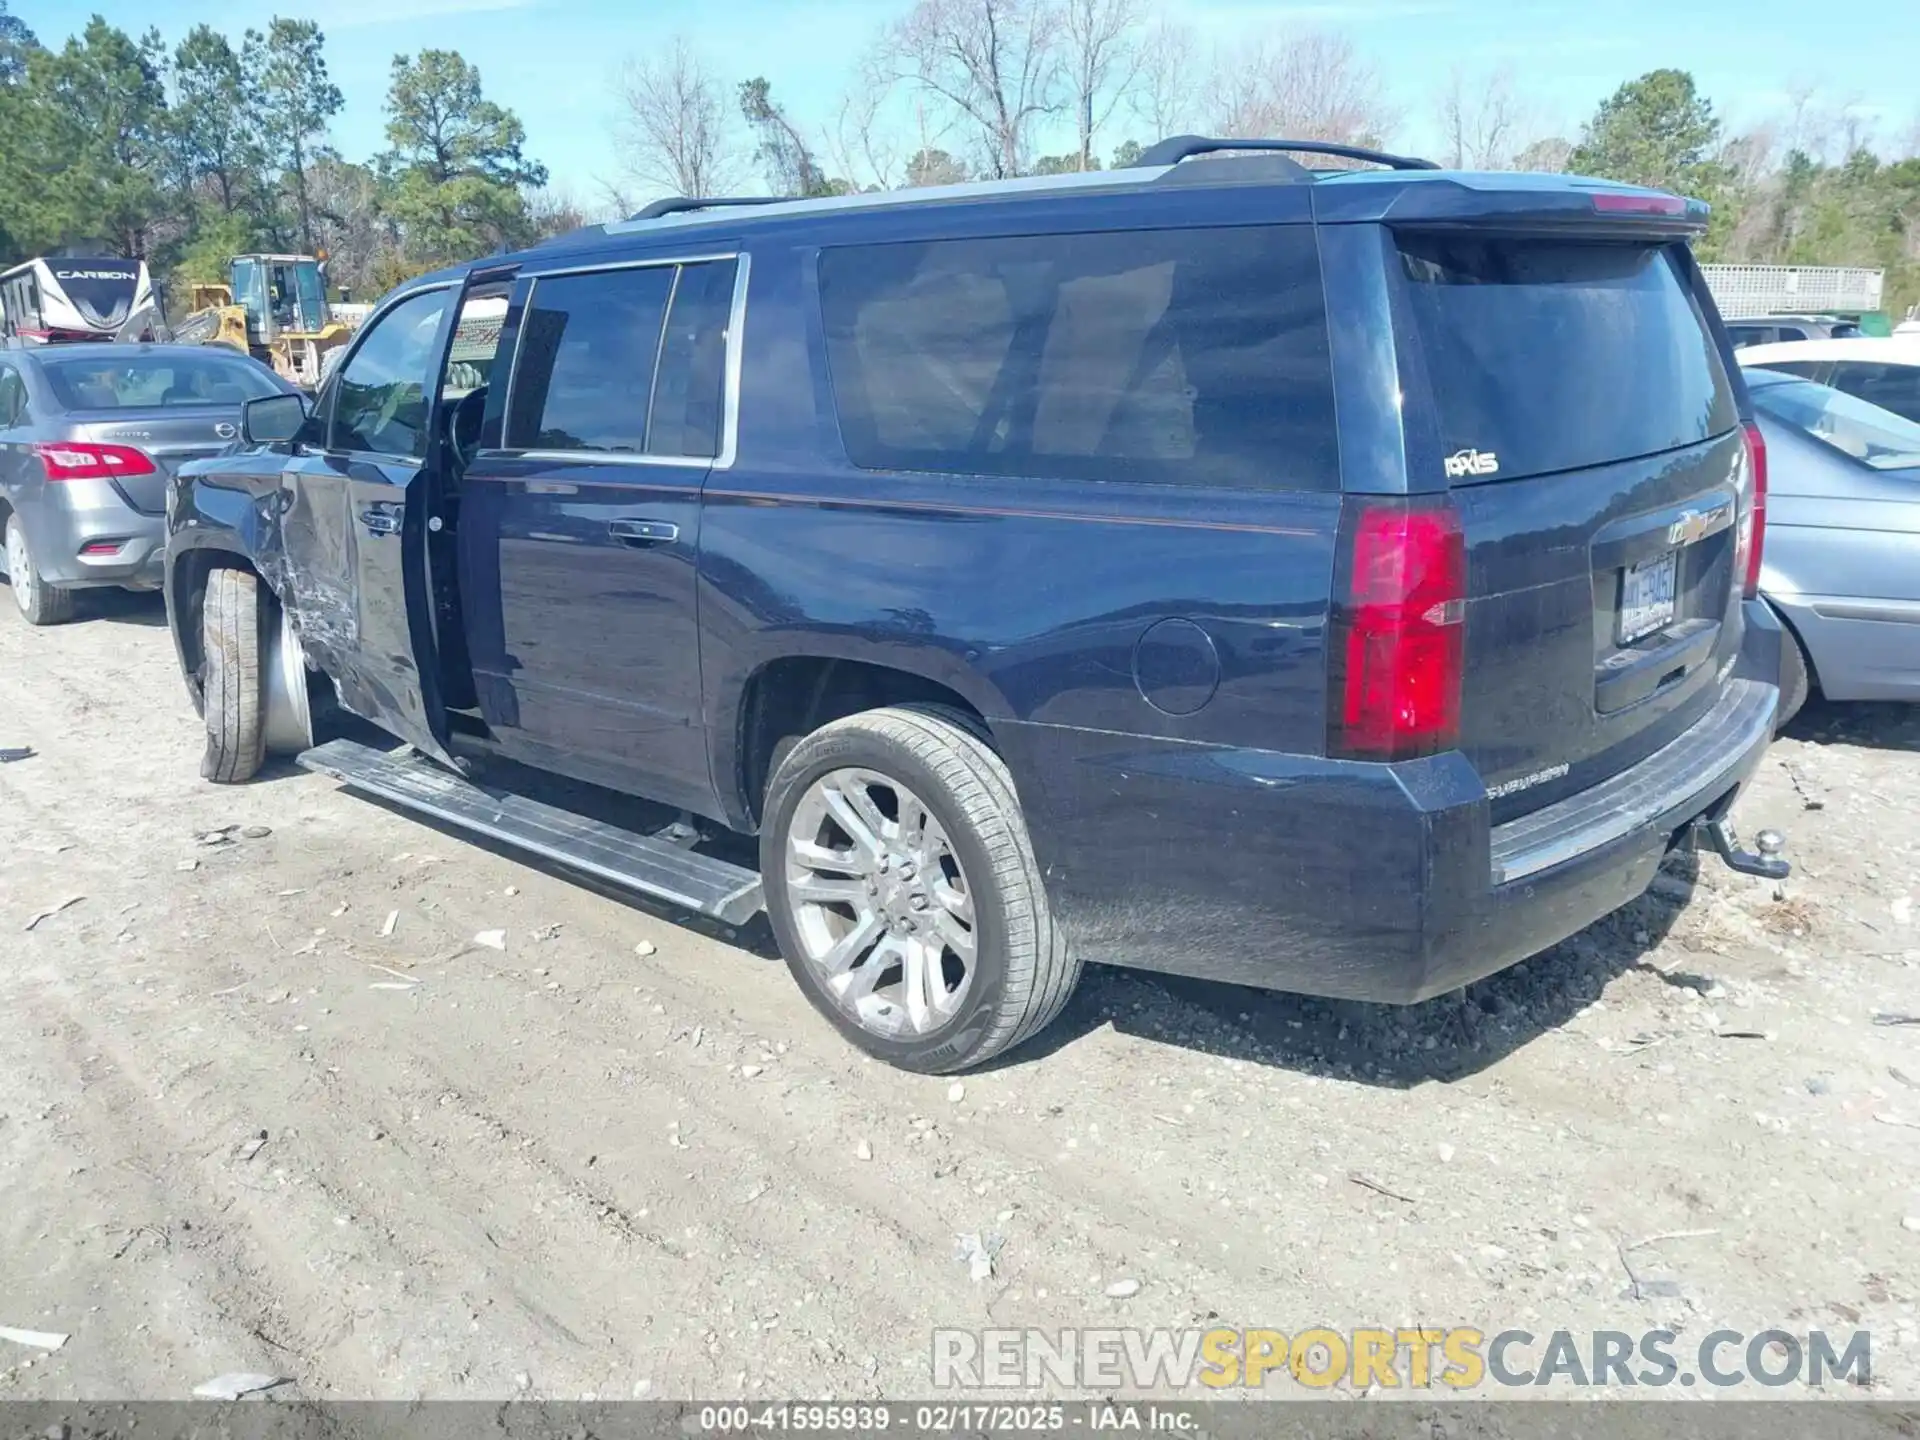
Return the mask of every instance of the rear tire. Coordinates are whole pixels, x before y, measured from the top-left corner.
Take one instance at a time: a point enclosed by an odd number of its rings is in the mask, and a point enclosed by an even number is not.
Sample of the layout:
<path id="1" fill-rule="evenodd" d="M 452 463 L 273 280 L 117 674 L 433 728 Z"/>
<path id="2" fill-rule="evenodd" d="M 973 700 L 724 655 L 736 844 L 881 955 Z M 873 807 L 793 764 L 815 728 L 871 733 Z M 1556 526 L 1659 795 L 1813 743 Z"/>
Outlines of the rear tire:
<path id="1" fill-rule="evenodd" d="M 37 627 L 66 623 L 73 618 L 75 611 L 74 591 L 54 586 L 42 578 L 32 554 L 25 530 L 17 515 L 9 513 L 5 525 L 5 552 L 9 583 L 17 611 L 28 624 Z"/>
<path id="2" fill-rule="evenodd" d="M 1792 631 L 1783 624 L 1781 628 L 1780 697 L 1775 729 L 1776 733 L 1785 728 L 1805 704 L 1811 691 L 1811 667 L 1805 652 Z"/>
<path id="3" fill-rule="evenodd" d="M 761 837 L 761 865 L 770 920 L 793 977 L 811 1002 L 857 1047 L 904 1070 L 938 1074 L 967 1070 L 1028 1039 L 1057 1017 L 1076 984 L 1081 967 L 1053 918 L 1010 774 L 972 719 L 942 706 L 903 705 L 858 714 L 821 727 L 782 757 L 770 785 Z M 892 793 L 892 814 L 881 804 L 889 864 L 862 865 L 860 837 L 828 824 L 833 850 L 854 864 L 811 866 L 795 859 L 795 846 L 818 856 L 821 787 L 861 783 L 869 785 L 866 804 Z M 879 928 L 837 971 L 823 952 L 870 920 Z M 910 995 L 909 953 L 888 945 L 931 947 L 926 989 Z M 819 895 L 823 886 L 851 887 L 849 902 L 822 904 L 794 893 L 802 885 Z M 925 808 L 925 824 L 901 825 L 909 809 Z M 914 846 L 910 829 L 940 838 Z"/>
<path id="4" fill-rule="evenodd" d="M 204 712 L 207 740 L 201 768 L 202 777 L 219 784 L 237 784 L 251 779 L 263 765 L 265 755 L 264 622 L 268 606 L 263 602 L 261 583 L 253 572 L 235 568 L 218 568 L 209 577 L 203 604 Z"/>

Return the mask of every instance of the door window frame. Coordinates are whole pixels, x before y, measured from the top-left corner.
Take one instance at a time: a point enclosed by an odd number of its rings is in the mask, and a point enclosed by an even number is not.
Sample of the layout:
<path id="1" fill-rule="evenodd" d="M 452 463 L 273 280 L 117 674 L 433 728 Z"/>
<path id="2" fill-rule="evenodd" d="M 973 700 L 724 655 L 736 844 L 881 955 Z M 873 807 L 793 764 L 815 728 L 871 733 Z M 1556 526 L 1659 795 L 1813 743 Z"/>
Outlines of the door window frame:
<path id="1" fill-rule="evenodd" d="M 744 334 L 751 256 L 742 249 L 643 257 L 635 260 L 593 263 L 531 272 L 523 270 L 512 303 L 515 319 L 524 320 L 544 279 L 663 267 L 680 269 L 701 264 L 734 262 L 736 267 L 727 323 L 721 426 L 716 454 L 712 458 L 560 449 L 487 447 L 476 454 L 557 463 L 730 470 L 736 457 Z M 524 324 L 515 324 L 506 388 L 502 400 L 501 415 L 512 415 L 513 390 L 518 380 Z M 662 335 L 672 318 L 672 294 L 662 321 Z"/>

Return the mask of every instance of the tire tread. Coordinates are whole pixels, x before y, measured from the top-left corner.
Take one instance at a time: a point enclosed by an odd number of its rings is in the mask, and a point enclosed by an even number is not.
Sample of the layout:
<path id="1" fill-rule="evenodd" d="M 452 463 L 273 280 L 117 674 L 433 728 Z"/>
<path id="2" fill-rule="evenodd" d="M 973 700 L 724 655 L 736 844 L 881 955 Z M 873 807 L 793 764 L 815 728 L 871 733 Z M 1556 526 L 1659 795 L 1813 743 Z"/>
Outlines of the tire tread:
<path id="1" fill-rule="evenodd" d="M 263 610 L 259 579 L 252 571 L 223 566 L 210 573 L 204 599 L 204 707 L 207 741 L 201 768 L 202 777 L 219 784 L 237 784 L 252 779 L 265 759 L 265 726 L 263 676 Z"/>

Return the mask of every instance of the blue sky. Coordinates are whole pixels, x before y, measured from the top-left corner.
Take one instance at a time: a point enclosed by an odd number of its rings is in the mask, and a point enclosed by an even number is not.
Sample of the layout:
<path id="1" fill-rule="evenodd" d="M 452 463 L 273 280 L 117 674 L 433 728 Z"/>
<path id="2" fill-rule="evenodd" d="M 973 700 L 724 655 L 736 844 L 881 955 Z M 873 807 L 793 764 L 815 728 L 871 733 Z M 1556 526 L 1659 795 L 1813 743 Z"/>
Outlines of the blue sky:
<path id="1" fill-rule="evenodd" d="M 1207 48 L 1290 26 L 1343 30 L 1380 73 L 1405 118 L 1393 142 L 1411 150 L 1435 145 L 1432 93 L 1455 64 L 1477 73 L 1508 64 L 1546 131 L 1572 136 L 1596 103 L 1625 79 L 1662 64 L 1690 69 L 1731 125 L 1749 125 L 1785 111 L 1794 90 L 1815 86 L 1820 103 L 1853 102 L 1888 141 L 1920 121 L 1920 87 L 1913 84 L 1913 57 L 1920 54 L 1920 4 L 1913 0 L 1850 0 L 1840 8 L 1792 0 L 1477 0 L 1309 0 L 1305 3 L 1259 3 L 1255 0 L 1162 0 L 1160 10 L 1193 24 Z M 361 160 L 383 145 L 381 109 L 392 55 L 434 45 L 457 48 L 481 69 L 488 95 L 514 109 L 526 124 L 530 150 L 577 199 L 599 203 L 603 181 L 618 177 L 610 90 L 620 61 L 683 34 L 726 77 L 767 76 L 799 120 L 824 123 L 833 115 L 856 60 L 885 21 L 903 11 L 911 0 L 473 0 L 78 0 L 12 0 L 11 8 L 47 42 L 56 42 L 97 12 L 130 32 L 156 25 L 171 42 L 203 18 L 234 35 L 278 13 L 318 17 L 327 31 L 330 66 L 348 101 L 332 138 L 347 157 Z M 1110 145 L 1141 128 L 1123 121 L 1103 142 Z"/>

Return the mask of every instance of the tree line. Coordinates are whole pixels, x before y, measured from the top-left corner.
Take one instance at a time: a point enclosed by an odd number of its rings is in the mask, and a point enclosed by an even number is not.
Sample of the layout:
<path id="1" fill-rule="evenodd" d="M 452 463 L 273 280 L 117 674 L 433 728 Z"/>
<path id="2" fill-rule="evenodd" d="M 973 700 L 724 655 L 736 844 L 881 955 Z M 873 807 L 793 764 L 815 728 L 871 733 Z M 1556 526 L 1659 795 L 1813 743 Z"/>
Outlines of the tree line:
<path id="1" fill-rule="evenodd" d="M 1568 171 L 1666 188 L 1710 201 L 1714 218 L 1698 252 L 1707 261 L 1871 266 L 1888 271 L 1887 305 L 1897 311 L 1920 301 L 1920 110 L 1904 135 L 1877 137 L 1852 105 L 1822 106 L 1811 89 L 1796 95 L 1788 112 L 1736 132 L 1686 71 L 1662 68 L 1626 81 L 1579 126 L 1555 127 L 1546 106 L 1524 95 L 1512 69 L 1456 70 L 1410 112 L 1348 36 L 1330 30 L 1249 30 L 1209 55 L 1198 32 L 1143 0 L 916 0 L 876 32 L 850 69 L 842 100 L 824 120 L 803 125 L 779 102 L 767 77 L 728 76 L 684 39 L 667 40 L 627 63 L 615 87 L 617 143 L 632 192 L 711 194 L 750 184 L 778 193 L 820 194 L 1127 165 L 1155 140 L 1180 133 L 1321 140 L 1378 148 L 1415 128 L 1442 141 L 1433 158 L 1452 167 Z"/>
<path id="2" fill-rule="evenodd" d="M 312 20 L 282 18 L 232 39 L 209 24 L 198 24 L 169 49 L 156 30 L 134 38 L 97 16 L 65 42 L 44 44 L 0 1 L 0 262 L 73 247 L 144 259 L 170 291 L 176 318 L 192 283 L 225 280 L 231 256 L 255 250 L 329 254 L 331 281 L 368 299 L 413 274 L 570 228 L 580 220 L 543 200 L 546 170 L 524 154 L 525 132 L 516 115 L 484 98 L 479 73 L 455 51 L 432 49 L 394 58 L 385 106 L 387 148 L 363 163 L 345 159 L 330 143 L 330 125 L 345 103 L 327 68 L 324 33 Z"/>
<path id="3" fill-rule="evenodd" d="M 1409 132 L 1440 137 L 1437 160 L 1455 167 L 1575 171 L 1671 189 L 1710 200 L 1715 215 L 1699 251 L 1706 260 L 1875 266 L 1887 270 L 1890 309 L 1920 302 L 1920 126 L 1900 137 L 1878 136 L 1855 109 L 1800 94 L 1786 113 L 1736 132 L 1684 71 L 1663 68 L 1626 81 L 1579 126 L 1555 126 L 1509 70 L 1457 71 L 1407 109 L 1349 37 L 1331 30 L 1250 30 L 1209 54 L 1198 32 L 1144 0 L 901 0 L 903 9 L 853 52 L 842 97 L 825 115 L 797 115 L 769 76 L 727 73 L 684 38 L 655 38 L 616 74 L 608 100 L 620 174 L 606 178 L 592 217 L 630 212 L 654 194 L 825 194 L 1124 166 L 1165 135 L 1282 136 L 1388 148 Z M 584 222 L 583 207 L 550 192 L 516 115 L 485 97 L 478 70 L 452 49 L 395 57 L 384 107 L 386 149 L 362 161 L 343 157 L 329 135 L 344 100 L 328 74 L 324 33 L 312 20 L 281 18 L 232 38 L 202 23 L 169 48 L 154 30 L 135 38 L 97 18 L 58 44 L 38 40 L 0 5 L 0 261 L 81 244 L 141 257 L 176 286 L 223 277 L 228 256 L 258 249 L 328 251 L 333 278 L 368 298 L 425 269 L 526 243 Z"/>

